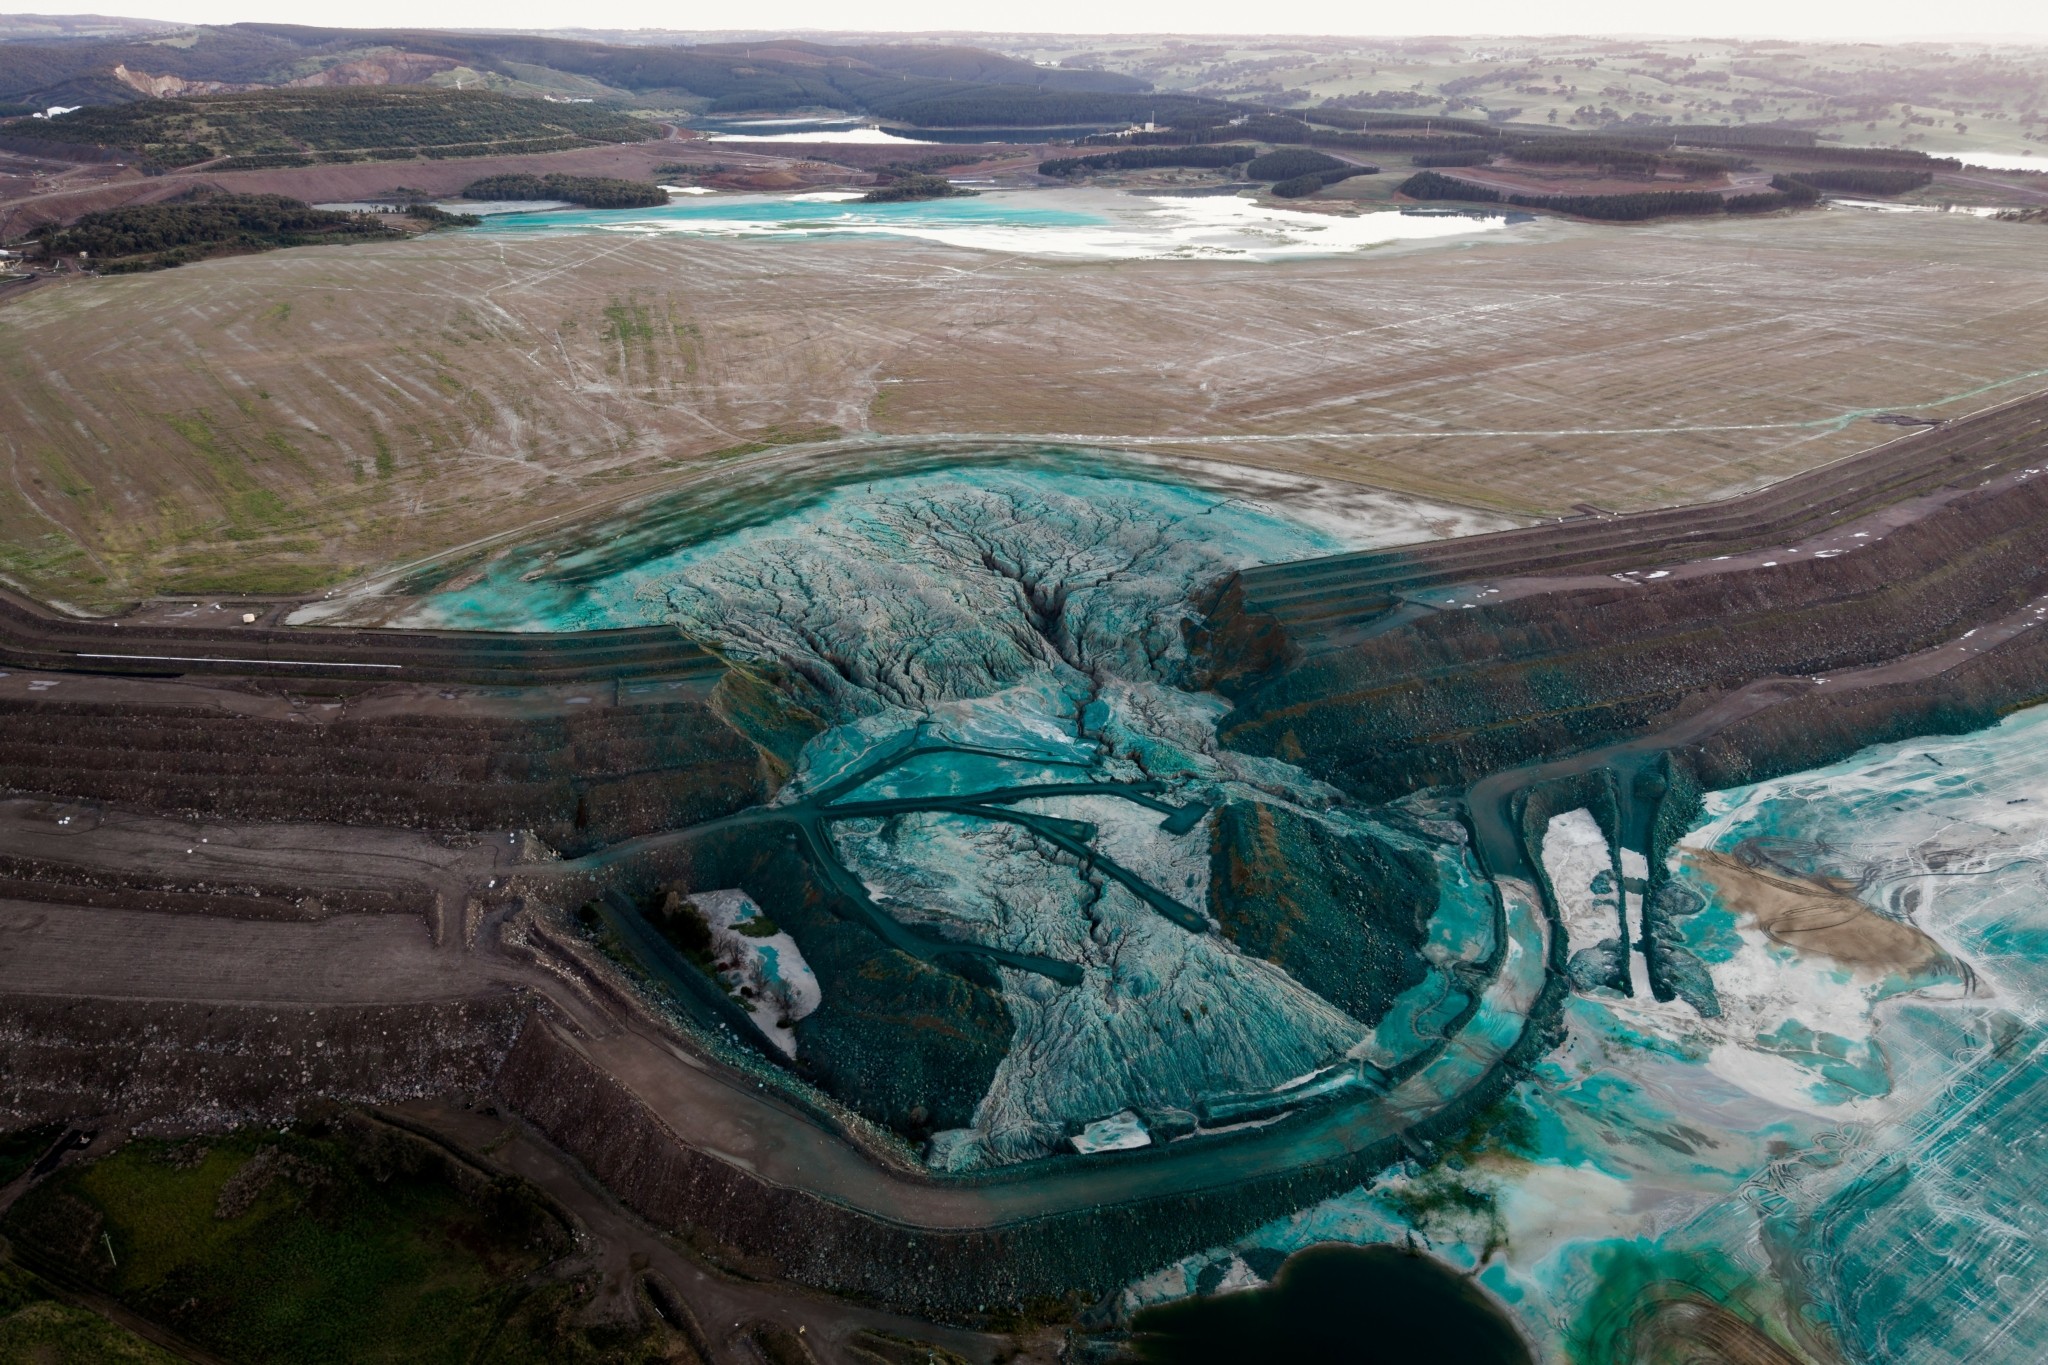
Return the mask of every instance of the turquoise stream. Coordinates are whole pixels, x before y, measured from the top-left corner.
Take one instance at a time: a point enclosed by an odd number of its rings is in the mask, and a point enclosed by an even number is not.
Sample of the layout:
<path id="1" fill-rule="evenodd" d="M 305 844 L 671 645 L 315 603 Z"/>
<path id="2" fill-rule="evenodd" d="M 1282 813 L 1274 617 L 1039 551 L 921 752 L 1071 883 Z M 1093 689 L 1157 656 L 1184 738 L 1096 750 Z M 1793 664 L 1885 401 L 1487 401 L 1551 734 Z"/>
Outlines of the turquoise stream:
<path id="1" fill-rule="evenodd" d="M 811 234 L 816 235 L 888 235 L 891 231 L 914 227 L 1105 228 L 1111 223 L 1105 215 L 1056 206 L 1049 198 L 1016 195 L 863 205 L 843 195 L 723 195 L 679 200 L 664 207 L 624 211 L 569 209 L 492 216 L 484 230 L 508 234 L 586 230 L 684 231 L 727 236 Z"/>
<path id="2" fill-rule="evenodd" d="M 1379 211 L 1350 215 L 1282 208 L 1235 196 L 1146 196 L 1091 189 L 997 190 L 970 197 L 871 205 L 846 192 L 775 195 L 723 194 L 678 199 L 667 206 L 632 210 L 557 209 L 492 215 L 477 232 L 507 235 L 593 233 L 796 241 L 849 237 L 910 239 L 955 247 L 1082 259 L 1234 258 L 1264 260 L 1367 250 L 1396 242 L 1482 235 L 1507 228 L 1506 216 Z"/>

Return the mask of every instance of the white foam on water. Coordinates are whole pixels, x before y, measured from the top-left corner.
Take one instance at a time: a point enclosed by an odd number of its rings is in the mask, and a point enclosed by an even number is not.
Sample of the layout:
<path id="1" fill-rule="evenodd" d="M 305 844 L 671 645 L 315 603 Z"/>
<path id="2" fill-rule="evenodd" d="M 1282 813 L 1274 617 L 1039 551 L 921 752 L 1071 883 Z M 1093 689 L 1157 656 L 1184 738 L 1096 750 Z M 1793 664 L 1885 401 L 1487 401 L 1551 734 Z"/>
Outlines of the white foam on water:
<path id="1" fill-rule="evenodd" d="M 1971 152 L 1954 154 L 1966 167 L 1990 170 L 2048 172 L 2048 155 Z"/>
<path id="2" fill-rule="evenodd" d="M 1849 198 L 1829 198 L 1828 207 L 1862 211 L 1915 214 L 1949 214 L 1968 217 L 1987 218 L 2009 211 L 2009 207 L 1996 206 L 1907 203 Z"/>
<path id="3" fill-rule="evenodd" d="M 941 145 L 928 140 L 896 136 L 871 126 L 851 129 L 827 130 L 811 129 L 762 134 L 728 133 L 709 133 L 700 140 L 722 143 L 750 143 L 767 142 L 860 144 L 873 145 Z"/>
<path id="4" fill-rule="evenodd" d="M 1509 228 L 1505 214 L 1413 214 L 1396 211 L 1338 214 L 1280 208 L 1237 196 L 1131 196 L 1091 189 L 990 191 L 976 198 L 912 204 L 858 204 L 859 195 L 836 192 L 770 196 L 731 196 L 736 211 L 729 217 L 694 212 L 687 216 L 608 214 L 603 221 L 564 223 L 562 230 L 724 238 L 815 239 L 843 236 L 896 237 L 967 249 L 1083 260 L 1200 259 L 1265 261 L 1352 253 L 1405 243 L 1485 236 Z M 762 204 L 811 205 L 834 198 L 848 203 L 845 212 L 833 216 L 761 214 Z"/>

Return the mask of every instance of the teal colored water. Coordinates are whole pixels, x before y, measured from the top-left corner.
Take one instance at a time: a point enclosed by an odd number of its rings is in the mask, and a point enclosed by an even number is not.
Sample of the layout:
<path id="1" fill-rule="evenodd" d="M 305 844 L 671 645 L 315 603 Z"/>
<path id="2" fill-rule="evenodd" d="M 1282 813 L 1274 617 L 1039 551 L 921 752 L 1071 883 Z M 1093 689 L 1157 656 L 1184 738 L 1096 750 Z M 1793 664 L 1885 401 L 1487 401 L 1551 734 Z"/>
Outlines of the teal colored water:
<path id="1" fill-rule="evenodd" d="M 1829 767 L 1708 796 L 1704 819 L 1675 857 L 1673 870 L 1709 902 L 1690 926 L 1725 1012 L 1705 1019 L 1683 1004 L 1577 995 L 1565 1007 L 1565 1038 L 1506 1103 L 1476 1126 L 1454 1161 L 1407 1171 L 1266 1225 L 1239 1242 L 1166 1267 L 1127 1291 L 1129 1308 L 1182 1297 L 1216 1281 L 1257 1284 L 1257 1259 L 1335 1241 L 1367 1245 L 1413 1240 L 1452 1265 L 1475 1270 L 1547 1358 L 1579 1363 L 1654 1358 L 1711 1330 L 1762 1360 L 2027 1364 L 2048 1358 L 2048 1276 L 2037 1250 L 2048 1243 L 2048 1214 L 2037 1194 L 2048 1168 L 2048 707 L 1975 734 L 1874 747 Z M 1709 870 L 1687 860 L 1688 849 L 1767 851 L 1774 865 L 1845 888 L 1872 911 L 1917 925 L 1964 969 L 1912 978 L 1850 967 L 1773 941 L 1721 901 Z"/>
<path id="2" fill-rule="evenodd" d="M 1097 260 L 1144 259 L 1274 259 L 1368 251 L 1393 242 L 1481 236 L 1510 229 L 1502 215 L 1426 215 L 1392 211 L 1339 215 L 1286 208 L 1234 196 L 1134 195 L 1086 187 L 1036 190 L 992 190 L 975 197 L 869 205 L 846 193 L 701 196 L 645 210 L 558 209 L 492 216 L 474 232 L 509 236 L 596 232 L 735 240 L 812 241 L 837 237 L 907 239 L 967 249 Z"/>
<path id="3" fill-rule="evenodd" d="M 1493 950 L 1493 904 L 1452 823 L 1434 837 L 1378 824 L 1289 764 L 1229 752 L 1214 737 L 1224 700 L 1190 690 L 1185 632 L 1196 592 L 1240 566 L 1336 551 L 1347 542 L 1266 502 L 1165 479 L 1157 470 L 1079 452 L 1038 451 L 1018 460 L 931 464 L 771 486 L 738 485 L 638 515 L 614 534 L 526 547 L 424 598 L 412 624 L 556 631 L 671 622 L 742 667 L 756 670 L 827 727 L 806 744 L 779 804 L 901 802 L 889 810 L 833 818 L 831 848 L 883 914 L 906 926 L 1039 965 L 999 969 L 1014 1039 L 970 1125 L 933 1138 L 931 1160 L 955 1170 L 1059 1152 L 1075 1127 L 1130 1110 L 1195 1112 L 1209 1097 L 1263 1095 L 1347 1062 L 1371 1028 L 1261 955 L 1236 951 L 1211 912 L 1210 813 L 1230 803 L 1287 801 L 1334 833 L 1399 845 L 1436 866 L 1440 891 L 1425 964 L 1436 996 L 1388 1026 L 1401 1059 L 1440 1045 L 1474 995 L 1459 970 L 1480 970 Z M 949 798 L 1051 783 L 1088 789 L 1007 800 L 999 810 Z"/>
<path id="4" fill-rule="evenodd" d="M 1413 1365 L 1426 1361 L 1457 1362 L 1461 1365 L 1529 1365 L 1533 1358 L 1508 1319 L 1472 1283 L 1432 1259 L 1387 1248 L 1331 1246 L 1304 1251 L 1288 1259 L 1269 1288 L 1185 1302 L 1149 1310 L 1137 1317 L 1132 1345 L 1139 1359 L 1161 1365 L 1242 1365 L 1255 1361 L 1312 1361 L 1338 1365 Z"/>
<path id="5" fill-rule="evenodd" d="M 1016 195 L 873 204 L 832 196 L 785 196 L 717 196 L 680 200 L 663 207 L 628 210 L 562 210 L 494 216 L 476 231 L 502 235 L 603 230 L 681 230 L 725 236 L 831 234 L 885 235 L 906 227 L 987 228 L 1079 228 L 1108 226 L 1109 218 Z"/>

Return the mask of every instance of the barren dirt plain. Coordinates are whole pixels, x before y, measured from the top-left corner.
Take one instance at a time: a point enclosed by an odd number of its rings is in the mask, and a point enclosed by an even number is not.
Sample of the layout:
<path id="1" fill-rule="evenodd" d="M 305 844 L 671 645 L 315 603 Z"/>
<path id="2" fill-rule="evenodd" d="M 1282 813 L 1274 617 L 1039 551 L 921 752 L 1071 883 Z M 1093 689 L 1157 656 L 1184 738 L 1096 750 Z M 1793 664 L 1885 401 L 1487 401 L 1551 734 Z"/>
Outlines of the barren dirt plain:
<path id="1" fill-rule="evenodd" d="M 1564 514 L 1581 501 L 1626 510 L 1728 494 L 1870 447 L 1893 433 L 1866 420 L 1880 411 L 1950 418 L 2048 386 L 2048 279 L 2037 228 L 1949 214 L 1884 214 L 1839 210 L 1759 220 L 1612 228 L 1542 221 L 1475 241 L 1279 263 L 1071 262 L 883 240 L 733 242 L 609 232 L 574 235 L 456 233 L 392 243 L 222 259 L 159 274 L 19 286 L 0 307 L 1 574 L 35 592 L 87 606 L 164 592 L 300 592 L 718 472 L 767 449 L 803 442 L 856 459 L 867 445 L 932 437 L 1091 443 L 1297 469 L 1529 517 Z"/>

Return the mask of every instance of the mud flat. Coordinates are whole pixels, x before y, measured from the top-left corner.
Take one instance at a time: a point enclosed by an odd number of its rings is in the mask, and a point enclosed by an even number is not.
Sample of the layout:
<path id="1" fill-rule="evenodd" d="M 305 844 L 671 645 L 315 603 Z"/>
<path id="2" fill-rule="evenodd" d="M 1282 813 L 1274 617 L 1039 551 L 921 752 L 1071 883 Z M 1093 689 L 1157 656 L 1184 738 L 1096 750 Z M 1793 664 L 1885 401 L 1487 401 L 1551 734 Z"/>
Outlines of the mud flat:
<path id="1" fill-rule="evenodd" d="M 1821 878 L 1796 876 L 1753 866 L 1738 856 L 1709 851 L 1692 856 L 1701 879 L 1713 885 L 1722 903 L 1750 917 L 1757 927 L 1775 942 L 1875 973 L 1891 971 L 1912 975 L 1940 968 L 1947 956 L 1941 946 L 1916 927 L 1878 914 L 1844 889 Z"/>

